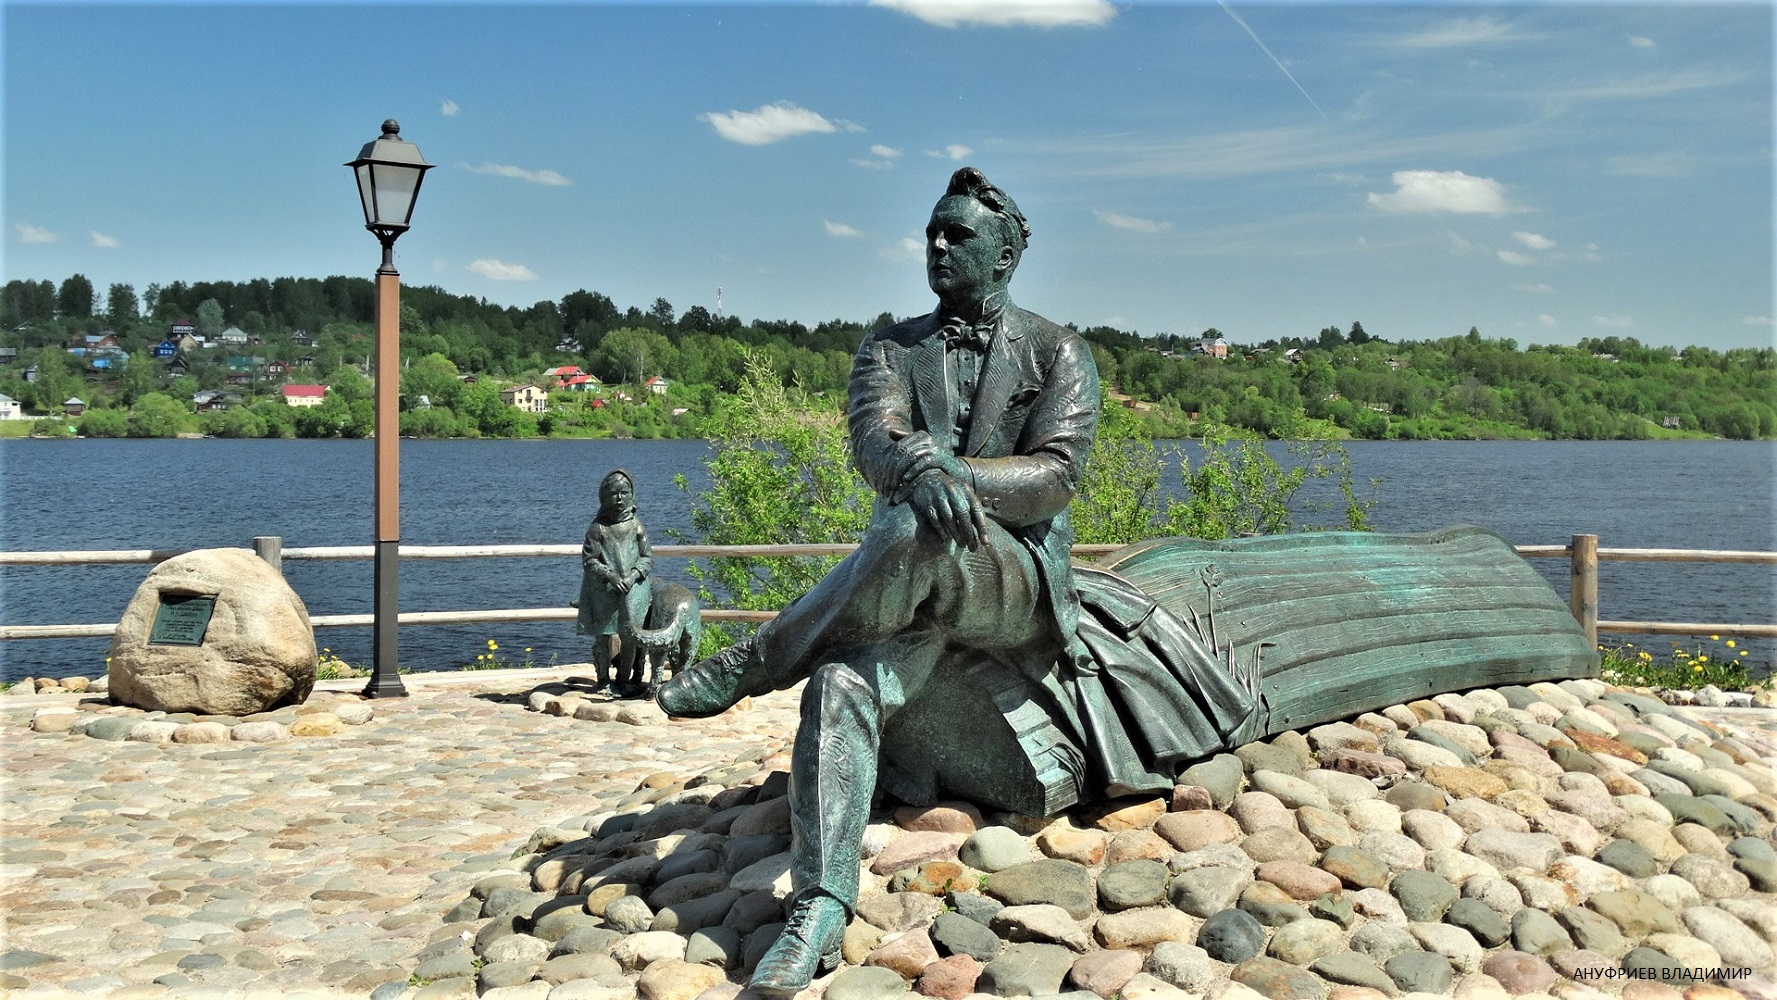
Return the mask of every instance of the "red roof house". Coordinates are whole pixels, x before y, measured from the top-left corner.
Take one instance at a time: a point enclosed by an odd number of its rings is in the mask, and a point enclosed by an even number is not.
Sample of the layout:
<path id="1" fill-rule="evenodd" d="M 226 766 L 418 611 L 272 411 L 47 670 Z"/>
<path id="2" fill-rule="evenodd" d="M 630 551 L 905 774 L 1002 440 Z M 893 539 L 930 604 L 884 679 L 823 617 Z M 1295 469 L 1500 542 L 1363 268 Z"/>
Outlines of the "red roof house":
<path id="1" fill-rule="evenodd" d="M 317 406 L 321 405 L 328 390 L 326 385 L 286 384 L 280 390 L 286 403 L 292 406 Z"/>

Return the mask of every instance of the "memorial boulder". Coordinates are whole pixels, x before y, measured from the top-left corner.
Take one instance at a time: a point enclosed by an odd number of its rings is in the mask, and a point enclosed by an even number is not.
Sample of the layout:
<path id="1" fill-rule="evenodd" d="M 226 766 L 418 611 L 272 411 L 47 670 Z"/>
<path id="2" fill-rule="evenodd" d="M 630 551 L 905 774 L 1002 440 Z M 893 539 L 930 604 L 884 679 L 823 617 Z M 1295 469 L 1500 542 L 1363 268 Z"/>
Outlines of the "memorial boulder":
<path id="1" fill-rule="evenodd" d="M 317 659 L 311 624 L 304 604 L 277 571 L 246 549 L 206 549 L 182 554 L 155 567 L 137 590 L 114 633 L 109 662 L 109 692 L 114 702 L 147 710 L 241 716 L 304 701 L 314 687 Z"/>

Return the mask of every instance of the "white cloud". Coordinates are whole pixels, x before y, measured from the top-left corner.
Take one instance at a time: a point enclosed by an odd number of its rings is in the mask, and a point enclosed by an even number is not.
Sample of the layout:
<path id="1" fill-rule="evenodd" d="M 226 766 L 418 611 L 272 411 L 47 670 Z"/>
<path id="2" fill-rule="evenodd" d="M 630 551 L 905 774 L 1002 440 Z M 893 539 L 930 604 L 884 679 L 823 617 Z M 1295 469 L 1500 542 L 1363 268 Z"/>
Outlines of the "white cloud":
<path id="1" fill-rule="evenodd" d="M 121 243 L 115 237 L 95 231 L 90 231 L 91 245 L 97 248 L 116 249 L 121 247 Z"/>
<path id="2" fill-rule="evenodd" d="M 959 144 L 951 144 L 940 150 L 928 150 L 926 155 L 930 157 L 945 158 L 955 161 L 961 160 L 972 152 L 972 148 Z"/>
<path id="3" fill-rule="evenodd" d="M 1171 221 L 1151 220 L 1106 210 L 1094 209 L 1094 215 L 1102 222 L 1115 228 L 1145 233 L 1157 233 L 1172 229 Z"/>
<path id="4" fill-rule="evenodd" d="M 873 158 L 853 158 L 849 161 L 854 165 L 869 169 L 880 170 L 888 170 L 893 169 L 894 165 L 893 161 Z"/>
<path id="5" fill-rule="evenodd" d="M 1502 249 L 1497 252 L 1496 256 L 1502 262 L 1514 266 L 1531 266 L 1537 261 L 1532 256 L 1515 251 Z"/>
<path id="6" fill-rule="evenodd" d="M 477 166 L 465 164 L 465 168 L 473 172 L 512 178 L 543 185 L 563 187 L 572 185 L 571 180 L 552 170 L 531 170 L 515 166 L 489 163 L 484 163 Z"/>
<path id="7" fill-rule="evenodd" d="M 53 232 L 36 226 L 24 223 L 15 223 L 14 228 L 18 235 L 21 242 L 31 244 L 53 243 L 59 241 L 59 236 Z"/>
<path id="8" fill-rule="evenodd" d="M 1396 44 L 1412 48 L 1445 48 L 1533 39 L 1539 36 L 1519 32 L 1510 25 L 1487 16 L 1472 18 L 1461 18 L 1397 40 Z"/>
<path id="9" fill-rule="evenodd" d="M 442 115 L 447 116 L 454 116 L 460 113 L 460 106 L 454 101 L 446 98 L 443 102 L 440 110 Z"/>
<path id="10" fill-rule="evenodd" d="M 861 130 L 849 123 L 835 123 L 815 112 L 788 102 L 779 102 L 759 107 L 753 111 L 710 112 L 699 115 L 697 120 L 709 123 L 721 138 L 745 145 L 765 145 L 803 134 L 836 132 L 844 124 L 848 131 Z"/>
<path id="11" fill-rule="evenodd" d="M 1530 293 L 1543 294 L 1553 293 L 1553 287 L 1545 283 L 1532 283 L 1530 284 L 1518 284 L 1512 286 L 1514 290 Z"/>
<path id="12" fill-rule="evenodd" d="M 1346 172 L 1323 172 L 1318 175 L 1318 179 L 1341 184 L 1361 184 L 1367 181 L 1365 175 Z"/>
<path id="13" fill-rule="evenodd" d="M 1692 172 L 1696 162 L 1696 157 L 1688 153 L 1677 151 L 1641 154 L 1626 154 L 1613 156 L 1607 161 L 1611 172 L 1620 175 L 1659 178 L 1677 178 L 1687 176 Z"/>
<path id="14" fill-rule="evenodd" d="M 1515 231 L 1512 235 L 1518 242 L 1529 249 L 1538 250 L 1547 250 L 1556 247 L 1556 242 L 1538 234 L 1522 231 Z"/>
<path id="15" fill-rule="evenodd" d="M 1531 124 L 1461 131 L 1434 131 L 1404 137 L 1372 127 L 1317 123 L 1231 131 L 1201 135 L 1163 135 L 1153 139 L 1137 133 L 1093 133 L 1035 140 L 999 139 L 1000 143 L 1020 155 L 1062 164 L 1074 176 L 1143 179 L 1196 179 L 1243 178 L 1275 172 L 1338 171 L 1365 168 L 1379 171 L 1399 162 L 1450 162 L 1520 152 L 1547 139 Z"/>
<path id="16" fill-rule="evenodd" d="M 1472 242 L 1454 231 L 1447 231 L 1448 249 L 1454 255 L 1465 255 L 1471 253 L 1478 252 L 1479 248 Z"/>
<path id="17" fill-rule="evenodd" d="M 1654 98 L 1698 90 L 1724 88 L 1739 83 L 1747 77 L 1745 73 L 1730 71 L 1692 70 L 1661 76 L 1646 75 L 1628 80 L 1622 80 L 1549 93 L 1546 97 L 1557 102 Z"/>
<path id="18" fill-rule="evenodd" d="M 924 260 L 925 247 L 922 241 L 913 237 L 904 237 L 898 243 L 880 248 L 877 253 L 885 259 L 897 261 L 914 260 Z"/>
<path id="19" fill-rule="evenodd" d="M 1745 325 L 1756 326 L 1770 326 L 1774 324 L 1770 316 L 1755 315 L 1742 317 L 1739 322 Z"/>
<path id="20" fill-rule="evenodd" d="M 1655 47 L 1655 43 L 1653 39 L 1645 36 L 1628 36 L 1628 42 L 1632 47 L 1641 48 L 1651 48 Z"/>
<path id="21" fill-rule="evenodd" d="M 495 259 L 479 259 L 466 264 L 466 269 L 473 273 L 488 279 L 498 281 L 529 281 L 537 279 L 537 275 L 527 267 L 521 264 L 508 264 Z"/>
<path id="22" fill-rule="evenodd" d="M 823 225 L 828 235 L 844 238 L 858 238 L 864 236 L 863 232 L 850 225 L 829 220 L 823 220 Z"/>
<path id="23" fill-rule="evenodd" d="M 854 158 L 850 161 L 856 165 L 871 169 L 885 170 L 893 168 L 895 159 L 902 155 L 902 151 L 882 144 L 874 144 L 869 149 L 869 156 L 864 158 Z"/>
<path id="24" fill-rule="evenodd" d="M 1605 327 L 1618 329 L 1627 328 L 1633 325 L 1632 317 L 1621 316 L 1594 315 L 1591 319 L 1594 324 Z"/>
<path id="25" fill-rule="evenodd" d="M 1549 314 L 1540 314 L 1538 317 L 1538 322 L 1545 327 L 1552 328 L 1559 325 L 1559 321 Z"/>
<path id="26" fill-rule="evenodd" d="M 1490 178 L 1470 176 L 1460 171 L 1407 170 L 1394 172 L 1391 177 L 1398 190 L 1387 194 L 1369 193 L 1366 200 L 1373 207 L 1391 213 L 1501 214 L 1509 211 L 1503 185 Z"/>
<path id="27" fill-rule="evenodd" d="M 1109 22 L 1117 11 L 1107 0 L 870 0 L 871 6 L 881 6 L 902 12 L 939 27 L 953 28 L 966 24 L 975 24 L 1004 27 L 1009 26 L 1059 27 L 1068 26 L 1094 26 Z"/>
<path id="28" fill-rule="evenodd" d="M 902 154 L 902 150 L 893 148 L 882 144 L 875 144 L 870 147 L 869 152 L 873 156 L 889 159 L 899 158 Z"/>

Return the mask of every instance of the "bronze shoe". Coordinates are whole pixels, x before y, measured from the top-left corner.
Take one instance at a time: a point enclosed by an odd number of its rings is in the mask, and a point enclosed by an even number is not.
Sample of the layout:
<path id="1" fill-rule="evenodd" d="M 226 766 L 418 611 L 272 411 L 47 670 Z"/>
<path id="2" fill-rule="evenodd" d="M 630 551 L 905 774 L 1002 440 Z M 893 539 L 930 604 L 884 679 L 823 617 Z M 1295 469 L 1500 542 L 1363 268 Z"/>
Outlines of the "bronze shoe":
<path id="1" fill-rule="evenodd" d="M 722 650 L 711 657 L 678 672 L 660 687 L 656 695 L 657 705 L 669 715 L 684 718 L 705 718 L 721 714 L 745 698 L 766 693 L 772 689 L 763 661 L 759 658 L 753 640 L 747 640 Z"/>
<path id="2" fill-rule="evenodd" d="M 815 978 L 837 967 L 847 918 L 845 907 L 834 898 L 823 895 L 810 895 L 798 901 L 777 940 L 757 964 L 748 988 L 758 994 L 774 997 L 789 997 L 808 988 Z"/>

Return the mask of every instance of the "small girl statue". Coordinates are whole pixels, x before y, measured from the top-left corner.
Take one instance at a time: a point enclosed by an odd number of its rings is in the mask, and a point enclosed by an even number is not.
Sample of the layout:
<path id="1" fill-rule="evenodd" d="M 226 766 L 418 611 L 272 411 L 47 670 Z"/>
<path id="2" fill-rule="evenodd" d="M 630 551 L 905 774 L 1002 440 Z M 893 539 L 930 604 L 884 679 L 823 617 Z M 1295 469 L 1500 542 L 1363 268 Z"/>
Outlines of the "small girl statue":
<path id="1" fill-rule="evenodd" d="M 634 479 L 622 469 L 611 471 L 600 484 L 600 510 L 587 529 L 582 550 L 583 576 L 578 602 L 577 634 L 595 636 L 593 651 L 600 689 L 613 686 L 611 636 L 616 635 L 621 640 L 616 665 L 616 684 L 626 688 L 636 678 L 639 646 L 635 631 L 644 625 L 651 601 L 651 548 L 642 522 L 634 514 Z"/>

